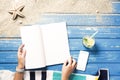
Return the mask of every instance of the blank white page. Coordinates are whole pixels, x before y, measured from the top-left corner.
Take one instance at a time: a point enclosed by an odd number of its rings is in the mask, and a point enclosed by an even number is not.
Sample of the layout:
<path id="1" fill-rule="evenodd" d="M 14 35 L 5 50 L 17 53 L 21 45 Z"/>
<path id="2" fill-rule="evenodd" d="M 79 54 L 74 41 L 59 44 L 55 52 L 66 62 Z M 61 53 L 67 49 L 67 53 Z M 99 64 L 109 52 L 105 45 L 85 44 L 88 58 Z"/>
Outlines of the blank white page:
<path id="1" fill-rule="evenodd" d="M 40 27 L 36 25 L 32 26 L 21 27 L 21 33 L 22 43 L 25 44 L 26 53 L 25 64 L 26 69 L 31 69 L 43 67 L 45 66 L 45 62 L 44 55 L 43 47 L 42 44 L 43 46 L 42 42 L 43 43 L 41 38 L 41 34 Z"/>
<path id="2" fill-rule="evenodd" d="M 67 57 L 70 57 L 69 47 L 68 42 L 68 38 L 67 33 L 66 24 L 65 22 L 61 22 L 59 23 L 54 23 L 41 26 L 42 33 L 43 37 L 44 49 L 46 57 L 46 61 L 47 65 L 50 65 L 62 63 L 67 59 L 69 58 Z"/>

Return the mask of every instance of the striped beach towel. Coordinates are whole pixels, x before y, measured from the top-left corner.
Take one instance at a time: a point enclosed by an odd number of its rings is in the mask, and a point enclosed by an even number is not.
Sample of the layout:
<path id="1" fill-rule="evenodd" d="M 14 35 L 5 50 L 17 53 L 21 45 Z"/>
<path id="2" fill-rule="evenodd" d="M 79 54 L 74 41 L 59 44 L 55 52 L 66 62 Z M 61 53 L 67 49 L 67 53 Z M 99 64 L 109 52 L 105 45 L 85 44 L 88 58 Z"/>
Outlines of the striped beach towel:
<path id="1" fill-rule="evenodd" d="M 26 71 L 24 76 L 24 80 L 61 80 L 61 72 L 59 71 L 33 71 L 29 72 L 31 71 Z M 98 80 L 98 76 L 89 75 L 83 74 L 73 74 L 75 73 L 71 74 L 70 79 L 68 80 Z"/>

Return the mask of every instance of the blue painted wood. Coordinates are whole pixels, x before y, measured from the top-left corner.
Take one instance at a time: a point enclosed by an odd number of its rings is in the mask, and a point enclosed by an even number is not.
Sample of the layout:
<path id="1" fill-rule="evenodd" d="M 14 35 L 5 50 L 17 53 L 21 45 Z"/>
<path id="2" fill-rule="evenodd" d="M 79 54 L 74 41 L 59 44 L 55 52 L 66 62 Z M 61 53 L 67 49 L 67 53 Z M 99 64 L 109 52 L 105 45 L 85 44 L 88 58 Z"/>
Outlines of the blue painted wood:
<path id="1" fill-rule="evenodd" d="M 94 49 L 88 49 L 84 47 L 82 43 L 82 39 L 69 39 L 70 50 L 93 50 L 97 51 L 104 50 L 111 50 L 109 51 L 114 50 L 115 50 L 119 51 L 120 49 L 120 45 L 119 42 L 120 44 L 120 39 L 96 39 L 96 43 L 94 47 L 92 48 Z"/>
<path id="2" fill-rule="evenodd" d="M 120 52 L 118 51 L 89 51 L 90 55 L 89 56 L 88 62 L 93 63 L 105 63 L 103 62 L 108 63 L 120 63 L 120 59 L 119 61 L 120 57 L 119 59 L 120 55 Z M 78 60 L 79 52 L 80 51 L 71 51 L 71 55 L 74 59 Z"/>
<path id="3" fill-rule="evenodd" d="M 15 71 L 17 64 L 13 64 L 7 63 L 9 64 L 0 64 L 0 70 L 9 70 L 15 72 Z"/>
<path id="4" fill-rule="evenodd" d="M 120 59 L 119 61 L 120 57 L 120 51 L 89 51 L 90 55 L 88 61 L 88 62 L 93 63 L 98 63 L 96 62 L 101 63 L 101 62 L 104 63 L 102 62 L 109 63 L 120 63 Z M 0 64 L 3 63 L 7 63 L 5 64 L 10 63 L 17 63 L 17 51 L 3 51 L 1 52 L 0 53 Z M 74 59 L 78 60 L 79 52 L 80 51 L 70 51 L 71 55 Z"/>
<path id="5" fill-rule="evenodd" d="M 11 51 L 15 51 L 13 50 L 17 51 L 20 44 L 21 44 L 21 40 L 19 39 L 3 39 L 5 40 L 0 40 L 0 50 L 2 51 L 6 50 Z"/>
<path id="6" fill-rule="evenodd" d="M 120 49 L 120 39 L 96 39 L 96 43 L 94 48 L 90 50 L 93 50 L 98 51 L 101 50 L 115 50 L 119 51 Z M 21 40 L 19 39 L 20 40 L 16 39 L 12 40 L 13 39 L 9 40 L 0 40 L 0 50 L 17 50 L 19 45 L 21 44 Z M 69 42 L 70 50 L 88 50 L 90 49 L 85 48 L 82 43 L 82 39 L 69 39 Z"/>
<path id="7" fill-rule="evenodd" d="M 118 26 L 110 26 L 112 27 L 108 26 L 67 26 L 68 37 L 71 38 L 81 38 L 86 35 L 92 35 L 97 29 L 99 31 L 95 37 L 98 38 L 120 38 L 120 27 Z M 14 36 L 14 35 L 10 38 L 12 39 L 20 39 L 20 35 L 18 36 Z M 3 37 L 3 39 L 7 37 L 5 36 L 2 36 L 0 35 L 1 40 Z M 11 37 L 8 37 L 9 38 Z"/>
<path id="8" fill-rule="evenodd" d="M 110 80 L 120 80 L 120 76 L 110 76 Z"/>
<path id="9" fill-rule="evenodd" d="M 114 64 L 110 63 L 112 64 L 106 63 L 101 63 L 91 64 L 89 62 L 86 68 L 86 71 L 85 72 L 79 71 L 75 71 L 78 73 L 83 73 L 84 75 L 84 73 L 88 74 L 92 74 L 95 75 L 97 70 L 99 70 L 101 68 L 108 68 L 110 72 L 110 75 L 119 75 L 120 77 L 119 71 L 120 69 L 118 67 L 116 70 L 116 66 L 120 66 L 120 64 L 116 64 L 112 63 Z"/>
<path id="10" fill-rule="evenodd" d="M 0 51 L 0 64 L 3 63 L 17 63 L 17 51 Z"/>
<path id="11" fill-rule="evenodd" d="M 95 31 L 99 31 L 98 32 L 95 37 L 96 38 L 120 38 L 120 27 L 115 27 L 111 26 L 113 27 L 108 26 L 110 27 L 106 26 L 101 26 L 103 27 L 96 26 L 92 27 L 94 26 L 91 27 L 87 26 L 68 26 L 67 30 L 68 28 L 68 34 L 69 38 L 82 38 L 83 36 L 90 35 L 88 36 L 92 35 Z"/>
<path id="12" fill-rule="evenodd" d="M 71 14 L 57 14 L 59 15 L 55 14 L 50 14 L 52 15 L 49 14 L 45 14 L 47 15 L 43 15 L 41 18 L 41 21 L 37 23 L 39 24 L 43 24 L 57 22 L 66 21 L 67 23 L 67 25 L 72 26 L 120 26 L 120 22 L 119 24 L 120 20 L 120 15 L 118 14 L 102 14 L 99 16 L 94 15 L 90 14 L 73 14 L 75 15 Z M 96 19 L 99 17 L 101 19 Z"/>
<path id="13" fill-rule="evenodd" d="M 112 2 L 113 13 L 116 14 L 120 13 L 120 2 Z"/>

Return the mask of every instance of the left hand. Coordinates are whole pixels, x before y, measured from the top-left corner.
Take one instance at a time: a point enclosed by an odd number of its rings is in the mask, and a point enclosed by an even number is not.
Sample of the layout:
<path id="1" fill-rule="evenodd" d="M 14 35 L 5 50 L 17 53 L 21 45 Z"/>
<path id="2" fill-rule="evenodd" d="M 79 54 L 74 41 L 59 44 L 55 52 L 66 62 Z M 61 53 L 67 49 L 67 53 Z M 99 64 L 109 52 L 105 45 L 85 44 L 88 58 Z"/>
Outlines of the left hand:
<path id="1" fill-rule="evenodd" d="M 23 43 L 21 46 L 20 44 L 20 47 L 18 49 L 18 66 L 16 66 L 20 69 L 24 69 L 25 64 L 24 66 L 25 60 L 26 50 L 23 49 L 24 47 Z"/>

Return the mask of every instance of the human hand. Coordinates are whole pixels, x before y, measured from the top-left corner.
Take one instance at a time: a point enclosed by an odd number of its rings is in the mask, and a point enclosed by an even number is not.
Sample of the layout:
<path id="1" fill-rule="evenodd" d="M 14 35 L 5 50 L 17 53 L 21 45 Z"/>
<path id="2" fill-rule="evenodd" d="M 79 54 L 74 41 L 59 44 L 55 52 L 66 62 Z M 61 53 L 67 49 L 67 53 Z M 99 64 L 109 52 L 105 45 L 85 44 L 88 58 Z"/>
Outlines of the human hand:
<path id="1" fill-rule="evenodd" d="M 18 58 L 18 66 L 16 66 L 20 69 L 23 69 L 24 67 L 25 58 L 26 52 L 23 48 L 24 48 L 24 45 L 23 44 L 19 46 L 21 47 L 18 48 L 18 56 L 17 54 Z"/>
<path id="2" fill-rule="evenodd" d="M 70 75 L 74 70 L 76 66 L 77 63 L 76 62 L 74 59 L 73 60 L 71 56 L 67 61 L 64 62 L 62 69 L 62 80 L 68 80 Z"/>

